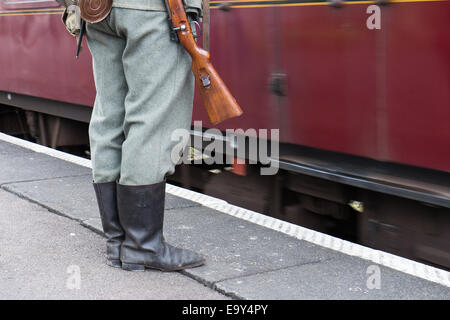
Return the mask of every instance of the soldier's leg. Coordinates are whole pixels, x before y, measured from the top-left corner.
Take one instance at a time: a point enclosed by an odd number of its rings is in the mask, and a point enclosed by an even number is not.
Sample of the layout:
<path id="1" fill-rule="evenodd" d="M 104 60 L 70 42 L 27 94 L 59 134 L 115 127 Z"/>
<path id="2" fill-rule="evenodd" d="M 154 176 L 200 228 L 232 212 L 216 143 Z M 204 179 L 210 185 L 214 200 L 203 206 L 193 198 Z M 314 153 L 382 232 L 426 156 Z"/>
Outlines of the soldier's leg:
<path id="1" fill-rule="evenodd" d="M 120 247 L 125 236 L 118 217 L 116 190 L 116 181 L 119 177 L 121 160 L 121 146 L 124 139 L 122 127 L 125 113 L 124 104 L 127 88 L 121 59 L 125 45 L 125 41 L 114 34 L 105 21 L 94 24 L 87 24 L 87 37 L 89 48 L 93 57 L 93 65 L 94 77 L 97 93 L 89 129 L 94 186 L 99 208 L 103 229 L 107 239 L 107 263 L 112 266 L 120 267 Z"/>
<path id="2" fill-rule="evenodd" d="M 171 159 L 171 149 L 178 141 L 171 141 L 171 136 L 175 129 L 189 129 L 191 124 L 194 84 L 190 57 L 180 44 L 170 41 L 166 12 L 119 9 L 114 22 L 128 39 L 123 56 L 124 71 L 129 88 L 125 101 L 126 114 L 124 124 L 125 141 L 122 146 L 122 161 L 118 191 L 118 205 L 120 221 L 125 231 L 125 239 L 121 248 L 122 269 L 131 270 L 142 270 L 146 267 L 170 271 L 198 266 L 204 263 L 204 258 L 194 252 L 174 247 L 166 243 L 163 236 L 164 199 L 165 195 L 165 176 L 174 172 L 174 164 Z"/>
<path id="3" fill-rule="evenodd" d="M 166 12 L 133 10 L 121 9 L 123 13 L 120 17 L 124 28 L 128 28 L 126 45 L 123 56 L 124 71 L 129 87 L 125 102 L 126 114 L 123 128 L 126 138 L 122 147 L 122 158 L 120 183 L 127 185 L 146 185 L 160 182 L 168 175 L 173 173 L 174 165 L 170 157 L 172 148 L 178 141 L 171 141 L 171 135 L 173 131 L 180 128 L 189 130 L 191 122 L 194 88 L 194 80 L 191 70 L 191 59 L 189 55 L 180 44 L 170 40 L 169 31 Z"/>
<path id="4" fill-rule="evenodd" d="M 125 114 L 124 102 L 128 89 L 124 73 L 122 62 L 122 57 L 125 46 L 125 40 L 119 37 L 110 30 L 108 23 L 109 17 L 99 23 L 91 24 L 87 23 L 87 40 L 93 59 L 93 67 L 95 84 L 97 92 L 95 102 L 89 127 L 89 133 L 93 174 L 93 178 L 96 183 L 102 183 L 114 181 L 118 179 L 120 174 L 121 158 L 121 150 L 124 139 L 123 130 L 123 125 Z"/>

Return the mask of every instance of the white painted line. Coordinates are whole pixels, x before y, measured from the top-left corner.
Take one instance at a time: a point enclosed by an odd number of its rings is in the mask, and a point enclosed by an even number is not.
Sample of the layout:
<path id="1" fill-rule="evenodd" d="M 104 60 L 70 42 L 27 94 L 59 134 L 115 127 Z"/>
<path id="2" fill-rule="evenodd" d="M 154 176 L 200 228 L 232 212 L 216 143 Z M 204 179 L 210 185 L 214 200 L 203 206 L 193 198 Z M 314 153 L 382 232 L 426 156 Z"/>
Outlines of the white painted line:
<path id="1" fill-rule="evenodd" d="M 87 159 L 69 154 L 64 152 L 60 151 L 47 147 L 31 142 L 1 133 L 0 134 L 0 140 L 26 148 L 36 152 L 41 153 L 63 160 L 82 166 L 86 167 L 91 168 L 91 161 Z"/>
<path id="2" fill-rule="evenodd" d="M 193 191 L 169 184 L 167 184 L 166 191 L 171 194 L 180 197 L 196 202 L 202 205 L 218 211 L 286 234 L 300 240 L 304 240 L 320 246 L 344 253 L 348 255 L 358 257 L 411 275 L 449 287 L 450 287 L 450 272 L 385 252 L 366 247 L 306 228 L 230 204 L 225 201 Z M 7 142 L 41 153 L 86 167 L 91 168 L 91 161 L 87 159 L 82 158 L 7 135 L 0 132 L 0 140 Z"/>

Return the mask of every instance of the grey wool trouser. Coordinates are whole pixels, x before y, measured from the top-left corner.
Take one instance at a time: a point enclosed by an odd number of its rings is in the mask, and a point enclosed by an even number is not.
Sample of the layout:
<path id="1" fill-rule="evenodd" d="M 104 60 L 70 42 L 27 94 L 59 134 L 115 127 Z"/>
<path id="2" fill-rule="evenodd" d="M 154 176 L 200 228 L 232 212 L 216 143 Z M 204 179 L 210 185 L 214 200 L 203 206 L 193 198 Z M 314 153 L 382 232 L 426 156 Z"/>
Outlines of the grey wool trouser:
<path id="1" fill-rule="evenodd" d="M 111 182 L 117 180 L 124 185 L 146 185 L 160 182 L 173 173 L 175 165 L 171 159 L 171 148 L 180 141 L 171 141 L 171 133 L 177 129 L 189 129 L 191 121 L 194 89 L 194 80 L 191 70 L 191 58 L 181 45 L 170 40 L 166 11 L 150 11 L 120 8 L 114 7 L 108 17 L 99 23 L 87 24 L 86 32 L 89 48 L 92 54 L 94 77 L 97 93 L 89 129 L 93 177 L 95 183 Z"/>

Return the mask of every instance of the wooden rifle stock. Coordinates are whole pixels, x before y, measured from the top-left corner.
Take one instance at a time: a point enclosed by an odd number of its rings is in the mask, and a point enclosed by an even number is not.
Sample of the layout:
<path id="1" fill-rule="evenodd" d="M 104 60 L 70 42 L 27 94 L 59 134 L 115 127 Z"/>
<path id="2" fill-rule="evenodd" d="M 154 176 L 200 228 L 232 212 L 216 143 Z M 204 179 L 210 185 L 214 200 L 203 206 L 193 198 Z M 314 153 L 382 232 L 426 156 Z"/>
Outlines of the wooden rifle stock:
<path id="1" fill-rule="evenodd" d="M 211 63 L 209 52 L 198 47 L 191 31 L 190 24 L 183 5 L 182 0 L 166 0 L 173 30 L 177 31 L 178 38 L 181 44 L 188 52 L 192 59 L 192 71 L 195 77 L 198 88 L 209 118 L 213 125 L 228 119 L 239 116 L 243 113 L 242 110 L 216 71 Z"/>

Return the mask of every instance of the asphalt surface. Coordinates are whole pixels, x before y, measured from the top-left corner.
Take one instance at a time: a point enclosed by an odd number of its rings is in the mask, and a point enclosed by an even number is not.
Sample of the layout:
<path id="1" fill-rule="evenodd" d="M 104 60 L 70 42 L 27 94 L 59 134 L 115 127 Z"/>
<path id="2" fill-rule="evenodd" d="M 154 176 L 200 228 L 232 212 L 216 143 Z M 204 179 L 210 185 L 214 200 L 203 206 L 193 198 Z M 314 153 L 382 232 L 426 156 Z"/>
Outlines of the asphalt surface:
<path id="1" fill-rule="evenodd" d="M 129 272 L 106 266 L 104 256 L 105 238 L 80 225 L 79 222 L 55 214 L 40 206 L 20 198 L 16 195 L 0 190 L 0 299 L 163 299 L 192 300 L 205 299 L 212 300 L 229 298 L 180 273 L 166 273 L 149 270 L 145 272 Z"/>

